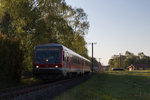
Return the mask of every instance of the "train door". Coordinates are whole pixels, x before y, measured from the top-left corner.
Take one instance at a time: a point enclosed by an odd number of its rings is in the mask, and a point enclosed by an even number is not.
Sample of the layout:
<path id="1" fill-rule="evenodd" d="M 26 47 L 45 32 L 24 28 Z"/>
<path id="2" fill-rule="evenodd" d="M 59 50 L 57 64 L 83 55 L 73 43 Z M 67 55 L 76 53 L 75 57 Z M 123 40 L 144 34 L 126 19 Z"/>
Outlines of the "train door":
<path id="1" fill-rule="evenodd" d="M 66 54 L 64 50 L 63 53 L 63 62 L 64 66 L 62 67 L 66 68 Z"/>
<path id="2" fill-rule="evenodd" d="M 63 60 L 64 66 L 63 71 L 63 75 L 66 77 L 69 70 L 68 69 L 68 55 L 66 51 L 64 51 L 63 54 Z"/>
<path id="3" fill-rule="evenodd" d="M 69 68 L 71 71 L 71 54 L 69 54 Z"/>
<path id="4" fill-rule="evenodd" d="M 68 71 L 70 68 L 70 62 L 69 53 L 66 51 L 64 51 L 63 54 L 63 58 L 64 68 Z"/>
<path id="5" fill-rule="evenodd" d="M 82 74 L 84 74 L 84 60 L 82 60 Z"/>
<path id="6" fill-rule="evenodd" d="M 69 54 L 70 53 L 66 52 L 66 66 L 69 71 L 70 69 L 70 63 Z"/>

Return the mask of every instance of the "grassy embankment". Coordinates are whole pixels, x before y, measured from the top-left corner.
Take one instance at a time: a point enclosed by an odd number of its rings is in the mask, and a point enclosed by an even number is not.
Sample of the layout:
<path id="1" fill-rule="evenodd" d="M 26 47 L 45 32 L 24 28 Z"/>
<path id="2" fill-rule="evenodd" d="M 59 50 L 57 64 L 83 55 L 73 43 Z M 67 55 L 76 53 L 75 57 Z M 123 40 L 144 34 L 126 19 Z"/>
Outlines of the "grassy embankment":
<path id="1" fill-rule="evenodd" d="M 34 78 L 30 78 L 26 79 L 22 79 L 21 82 L 18 83 L 14 82 L 6 82 L 0 81 L 0 90 L 3 89 L 13 87 L 27 85 L 29 85 L 39 82 L 39 80 L 37 80 Z"/>
<path id="2" fill-rule="evenodd" d="M 84 83 L 64 93 L 60 96 L 56 97 L 55 100 L 150 100 L 150 71 L 135 71 L 131 72 L 125 71 L 120 72 L 114 71 L 116 72 L 108 72 L 101 74 L 96 74 L 90 79 Z"/>

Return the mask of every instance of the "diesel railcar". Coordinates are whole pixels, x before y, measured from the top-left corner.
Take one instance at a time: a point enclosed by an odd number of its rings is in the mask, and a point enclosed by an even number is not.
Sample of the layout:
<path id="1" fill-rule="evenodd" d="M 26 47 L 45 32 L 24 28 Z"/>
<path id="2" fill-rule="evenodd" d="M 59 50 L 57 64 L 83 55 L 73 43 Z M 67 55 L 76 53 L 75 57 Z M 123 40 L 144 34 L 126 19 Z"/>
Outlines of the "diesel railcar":
<path id="1" fill-rule="evenodd" d="M 78 54 L 66 47 L 60 44 L 50 43 L 49 44 L 45 44 L 36 46 L 34 48 L 33 72 L 33 74 L 36 78 L 45 79 L 58 79 L 64 77 L 70 77 L 76 75 L 80 75 L 88 73 L 92 72 L 91 71 L 90 63 L 92 63 L 89 60 Z"/>

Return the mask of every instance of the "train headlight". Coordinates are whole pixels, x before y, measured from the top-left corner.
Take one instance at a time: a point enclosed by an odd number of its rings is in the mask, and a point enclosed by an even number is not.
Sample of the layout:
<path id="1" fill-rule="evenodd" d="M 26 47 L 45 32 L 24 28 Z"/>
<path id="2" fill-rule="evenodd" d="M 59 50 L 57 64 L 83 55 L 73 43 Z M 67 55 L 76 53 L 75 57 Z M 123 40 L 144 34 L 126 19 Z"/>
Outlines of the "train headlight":
<path id="1" fill-rule="evenodd" d="M 57 64 L 55 67 L 58 68 Z"/>
<path id="2" fill-rule="evenodd" d="M 48 59 L 44 60 L 47 62 L 48 62 Z"/>
<path id="3" fill-rule="evenodd" d="M 36 68 L 39 68 L 39 66 L 36 66 Z"/>

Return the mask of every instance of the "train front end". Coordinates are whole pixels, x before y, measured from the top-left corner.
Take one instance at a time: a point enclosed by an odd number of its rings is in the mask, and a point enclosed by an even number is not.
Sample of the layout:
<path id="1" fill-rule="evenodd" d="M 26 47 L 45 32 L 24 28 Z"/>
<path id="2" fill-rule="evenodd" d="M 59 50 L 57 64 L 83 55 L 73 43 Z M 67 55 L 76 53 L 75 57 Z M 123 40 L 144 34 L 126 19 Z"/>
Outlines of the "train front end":
<path id="1" fill-rule="evenodd" d="M 61 77 L 63 73 L 63 63 L 62 58 L 63 60 L 62 53 L 63 53 L 62 50 L 63 49 L 61 45 L 51 44 L 48 44 L 44 45 L 36 46 L 34 49 L 34 53 L 33 68 L 33 74 L 36 78 L 45 79 L 56 79 Z"/>

